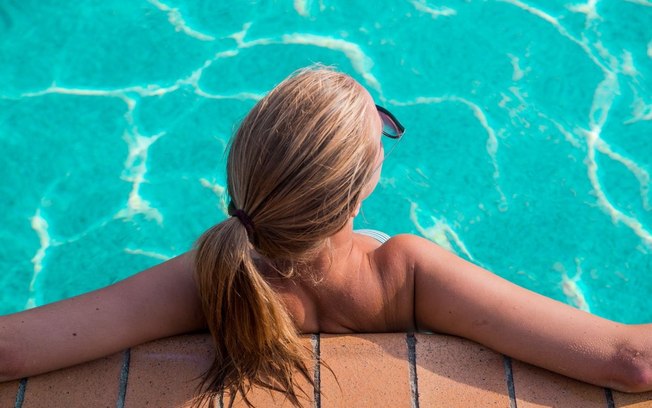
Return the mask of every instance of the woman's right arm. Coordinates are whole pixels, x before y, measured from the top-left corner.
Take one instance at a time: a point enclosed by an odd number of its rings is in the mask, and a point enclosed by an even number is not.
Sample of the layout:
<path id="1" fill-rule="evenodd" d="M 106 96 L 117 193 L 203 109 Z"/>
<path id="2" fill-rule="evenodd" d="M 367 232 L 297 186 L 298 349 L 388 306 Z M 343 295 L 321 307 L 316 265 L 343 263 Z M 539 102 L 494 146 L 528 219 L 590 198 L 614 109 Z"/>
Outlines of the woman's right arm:
<path id="1" fill-rule="evenodd" d="M 604 319 L 525 289 L 458 257 L 424 239 L 411 236 L 401 236 L 414 272 L 415 317 L 419 328 L 456 335 L 474 340 L 507 355 L 589 383 L 628 392 L 652 390 L 652 325 L 626 325 Z"/>
<path id="2" fill-rule="evenodd" d="M 193 254 L 189 252 L 146 270 L 113 285 L 72 298 L 15 314 L 0 317 L 0 382 L 50 371 L 99 358 L 147 341 L 204 328 L 205 323 L 193 273 Z"/>

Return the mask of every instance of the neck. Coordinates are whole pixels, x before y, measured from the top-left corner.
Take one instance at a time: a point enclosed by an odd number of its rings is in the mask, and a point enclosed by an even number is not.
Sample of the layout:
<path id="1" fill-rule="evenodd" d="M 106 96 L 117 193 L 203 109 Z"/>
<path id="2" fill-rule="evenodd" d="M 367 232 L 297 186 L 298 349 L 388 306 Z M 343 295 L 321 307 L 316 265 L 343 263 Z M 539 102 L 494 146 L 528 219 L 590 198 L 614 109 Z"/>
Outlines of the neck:
<path id="1" fill-rule="evenodd" d="M 354 251 L 355 246 L 354 242 L 353 225 L 352 217 L 345 225 L 345 226 L 326 240 L 325 244 L 321 250 L 310 264 L 310 268 L 315 271 L 319 271 L 320 275 L 325 276 L 339 269 L 338 265 L 350 263 L 350 258 Z"/>
<path id="2" fill-rule="evenodd" d="M 337 250 L 344 249 L 349 250 L 353 244 L 353 218 L 349 218 L 345 226 L 329 238 L 331 250 Z M 328 248 L 324 248 L 321 252 L 328 251 Z"/>
<path id="3" fill-rule="evenodd" d="M 322 278 L 331 277 L 333 272 L 341 269 L 339 265 L 350 263 L 355 247 L 353 229 L 353 218 L 350 218 L 348 222 L 337 232 L 327 239 L 320 251 L 302 267 L 303 273 L 300 272 L 301 279 L 305 278 L 311 281 L 321 281 Z M 276 277 L 280 276 L 268 268 L 265 261 L 260 260 L 259 266 L 267 278 Z"/>

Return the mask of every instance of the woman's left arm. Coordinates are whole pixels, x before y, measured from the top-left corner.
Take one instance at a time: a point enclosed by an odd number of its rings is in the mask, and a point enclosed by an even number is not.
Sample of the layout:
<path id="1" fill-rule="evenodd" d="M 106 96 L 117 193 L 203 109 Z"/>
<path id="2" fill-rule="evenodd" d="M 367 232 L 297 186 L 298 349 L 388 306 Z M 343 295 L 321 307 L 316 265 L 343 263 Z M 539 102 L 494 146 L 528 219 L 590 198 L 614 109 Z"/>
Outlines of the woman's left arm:
<path id="1" fill-rule="evenodd" d="M 412 236 L 401 236 L 414 272 L 415 298 L 415 318 L 419 328 L 461 336 L 478 342 L 512 357 L 586 382 L 627 392 L 652 391 L 652 325 L 625 325 L 604 319 L 525 289 L 458 257 L 425 239 Z"/>

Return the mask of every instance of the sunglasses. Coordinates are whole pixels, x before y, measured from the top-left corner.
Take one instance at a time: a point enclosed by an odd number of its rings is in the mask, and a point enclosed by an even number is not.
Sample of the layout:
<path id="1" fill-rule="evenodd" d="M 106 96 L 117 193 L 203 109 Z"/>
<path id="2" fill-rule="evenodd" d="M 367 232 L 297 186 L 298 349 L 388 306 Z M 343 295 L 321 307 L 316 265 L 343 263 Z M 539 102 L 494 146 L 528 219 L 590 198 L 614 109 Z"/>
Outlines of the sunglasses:
<path id="1" fill-rule="evenodd" d="M 383 125 L 382 133 L 383 135 L 393 139 L 399 139 L 404 133 L 405 129 L 400 123 L 394 115 L 386 109 L 380 106 L 375 105 L 382 121 L 382 127 Z"/>

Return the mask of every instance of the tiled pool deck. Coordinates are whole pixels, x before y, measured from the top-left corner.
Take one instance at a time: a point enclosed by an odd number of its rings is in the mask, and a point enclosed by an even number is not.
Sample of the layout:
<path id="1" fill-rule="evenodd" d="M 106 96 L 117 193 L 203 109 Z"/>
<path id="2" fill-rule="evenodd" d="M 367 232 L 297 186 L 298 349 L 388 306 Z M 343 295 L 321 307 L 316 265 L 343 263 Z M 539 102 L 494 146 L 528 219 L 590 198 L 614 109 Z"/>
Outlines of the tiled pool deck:
<path id="1" fill-rule="evenodd" d="M 337 381 L 325 366 L 314 370 L 316 388 L 305 401 L 305 407 L 617 407 L 652 407 L 652 393 L 626 394 L 582 383 L 505 357 L 475 343 L 454 337 L 440 335 L 398 334 L 331 335 L 304 336 L 305 345 L 313 349 L 315 358 L 326 362 L 337 376 Z M 22 380 L 0 384 L 0 407 L 32 408 L 39 407 L 185 407 L 189 406 L 198 377 L 207 366 L 211 353 L 210 338 L 204 334 L 192 334 L 165 339 L 142 345 L 90 363 Z M 281 397 L 256 389 L 250 397 L 256 407 L 291 406 Z M 224 397 L 224 406 L 228 406 L 228 398 Z M 233 406 L 246 406 L 241 401 Z"/>

